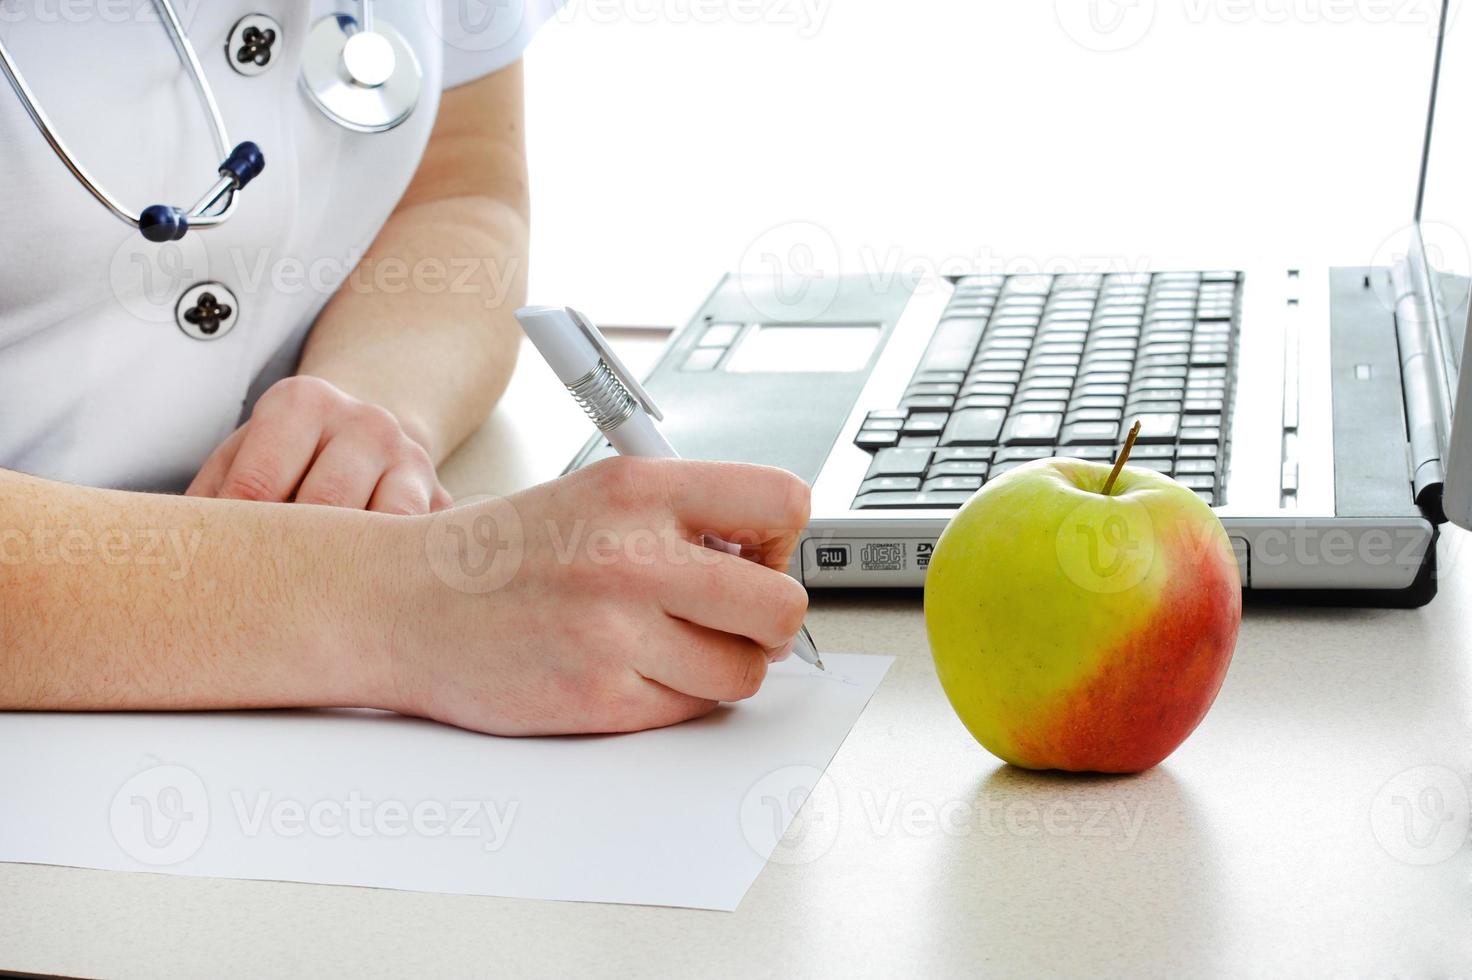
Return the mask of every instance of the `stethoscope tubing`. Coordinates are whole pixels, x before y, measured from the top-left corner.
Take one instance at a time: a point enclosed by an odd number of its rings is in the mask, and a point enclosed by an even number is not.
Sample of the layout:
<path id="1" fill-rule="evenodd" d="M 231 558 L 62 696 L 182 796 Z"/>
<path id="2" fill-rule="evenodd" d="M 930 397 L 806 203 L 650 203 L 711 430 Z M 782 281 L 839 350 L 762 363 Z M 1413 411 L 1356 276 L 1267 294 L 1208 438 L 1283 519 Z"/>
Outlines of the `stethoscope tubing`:
<path id="1" fill-rule="evenodd" d="M 0 66 L 23 107 L 57 157 L 87 191 L 119 220 L 135 228 L 140 227 L 141 213 L 130 210 L 109 193 L 76 158 L 38 102 L 4 42 L 0 40 Z M 208 121 L 214 145 L 220 158 L 224 159 L 230 151 L 230 142 L 222 114 L 196 54 L 178 17 L 171 0 L 153 0 L 179 57 L 185 66 Z M 188 214 L 188 225 L 195 228 L 217 225 L 227 220 L 236 208 L 235 183 L 222 175 Z M 210 211 L 222 198 L 226 202 L 221 209 Z"/>

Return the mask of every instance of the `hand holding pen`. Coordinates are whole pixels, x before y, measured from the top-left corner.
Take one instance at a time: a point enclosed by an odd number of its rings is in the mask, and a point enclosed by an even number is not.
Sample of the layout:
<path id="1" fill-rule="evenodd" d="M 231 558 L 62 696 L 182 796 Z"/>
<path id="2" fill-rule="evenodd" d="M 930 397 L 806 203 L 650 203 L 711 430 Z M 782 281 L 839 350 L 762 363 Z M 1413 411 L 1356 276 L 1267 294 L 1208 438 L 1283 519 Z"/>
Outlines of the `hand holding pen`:
<path id="1" fill-rule="evenodd" d="M 627 370 L 597 328 L 582 314 L 567 308 L 538 306 L 522 308 L 515 313 L 527 334 L 564 385 L 617 452 L 627 457 L 678 458 L 678 454 L 656 425 L 663 417 L 649 396 Z M 800 659 L 821 669 L 825 669 L 805 623 L 794 641 L 793 651 Z M 706 546 L 737 555 L 741 553 L 739 546 L 707 535 Z"/>

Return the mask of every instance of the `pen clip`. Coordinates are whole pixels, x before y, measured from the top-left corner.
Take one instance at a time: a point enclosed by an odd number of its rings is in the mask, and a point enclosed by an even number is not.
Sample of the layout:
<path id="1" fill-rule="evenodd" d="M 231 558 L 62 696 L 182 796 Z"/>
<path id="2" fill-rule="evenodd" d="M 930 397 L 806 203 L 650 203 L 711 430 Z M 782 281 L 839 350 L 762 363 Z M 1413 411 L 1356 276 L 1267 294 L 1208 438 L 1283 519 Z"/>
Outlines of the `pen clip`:
<path id="1" fill-rule="evenodd" d="M 565 311 L 577 326 L 581 329 L 600 357 L 616 377 L 649 415 L 658 421 L 662 421 L 664 417 L 651 398 L 616 355 L 599 329 L 583 313 L 566 306 Z"/>

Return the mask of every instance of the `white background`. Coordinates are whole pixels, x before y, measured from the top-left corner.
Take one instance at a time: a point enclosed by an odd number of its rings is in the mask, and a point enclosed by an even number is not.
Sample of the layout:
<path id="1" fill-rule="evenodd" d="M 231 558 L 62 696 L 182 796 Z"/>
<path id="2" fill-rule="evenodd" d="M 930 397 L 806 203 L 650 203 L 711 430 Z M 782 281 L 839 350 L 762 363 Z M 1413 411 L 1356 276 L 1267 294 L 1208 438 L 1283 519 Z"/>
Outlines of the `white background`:
<path id="1" fill-rule="evenodd" d="M 529 132 L 534 199 L 533 302 L 579 303 L 608 325 L 682 324 L 725 270 L 754 267 L 765 250 L 873 276 L 903 268 L 1120 268 L 1250 264 L 1255 259 L 1366 265 L 1410 219 L 1438 5 L 1431 0 L 782 0 L 572 0 L 544 27 L 527 56 Z M 1089 29 L 1090 10 L 1099 21 L 1118 24 L 1112 32 Z"/>

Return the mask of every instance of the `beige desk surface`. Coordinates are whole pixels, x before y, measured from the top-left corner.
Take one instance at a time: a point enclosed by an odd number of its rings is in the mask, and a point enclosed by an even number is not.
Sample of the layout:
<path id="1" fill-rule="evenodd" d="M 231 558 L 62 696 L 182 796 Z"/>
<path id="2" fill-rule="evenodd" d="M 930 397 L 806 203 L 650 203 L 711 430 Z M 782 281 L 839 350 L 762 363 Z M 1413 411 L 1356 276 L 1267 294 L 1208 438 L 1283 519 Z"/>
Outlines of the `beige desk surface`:
<path id="1" fill-rule="evenodd" d="M 1467 536 L 1444 537 L 1442 594 L 1418 611 L 1249 609 L 1228 679 L 1211 714 L 1183 748 L 1156 770 L 1134 778 L 1066 778 L 1004 769 L 970 739 L 945 702 L 926 650 L 918 597 L 816 594 L 810 623 L 824 648 L 896 655 L 899 659 L 836 758 L 824 784 L 735 914 L 415 894 L 376 890 L 0 865 L 0 967 L 40 973 L 127 975 L 368 971 L 496 975 L 590 973 L 653 975 L 1038 975 L 1043 972 L 1125 975 L 1472 975 L 1472 848 L 1467 839 L 1472 763 L 1472 587 Z M 533 357 L 525 357 L 507 402 L 445 471 L 455 493 L 502 492 L 554 475 L 586 431 Z M 515 469 L 490 462 L 507 450 L 527 453 Z M 626 346 L 646 363 L 654 345 Z"/>

